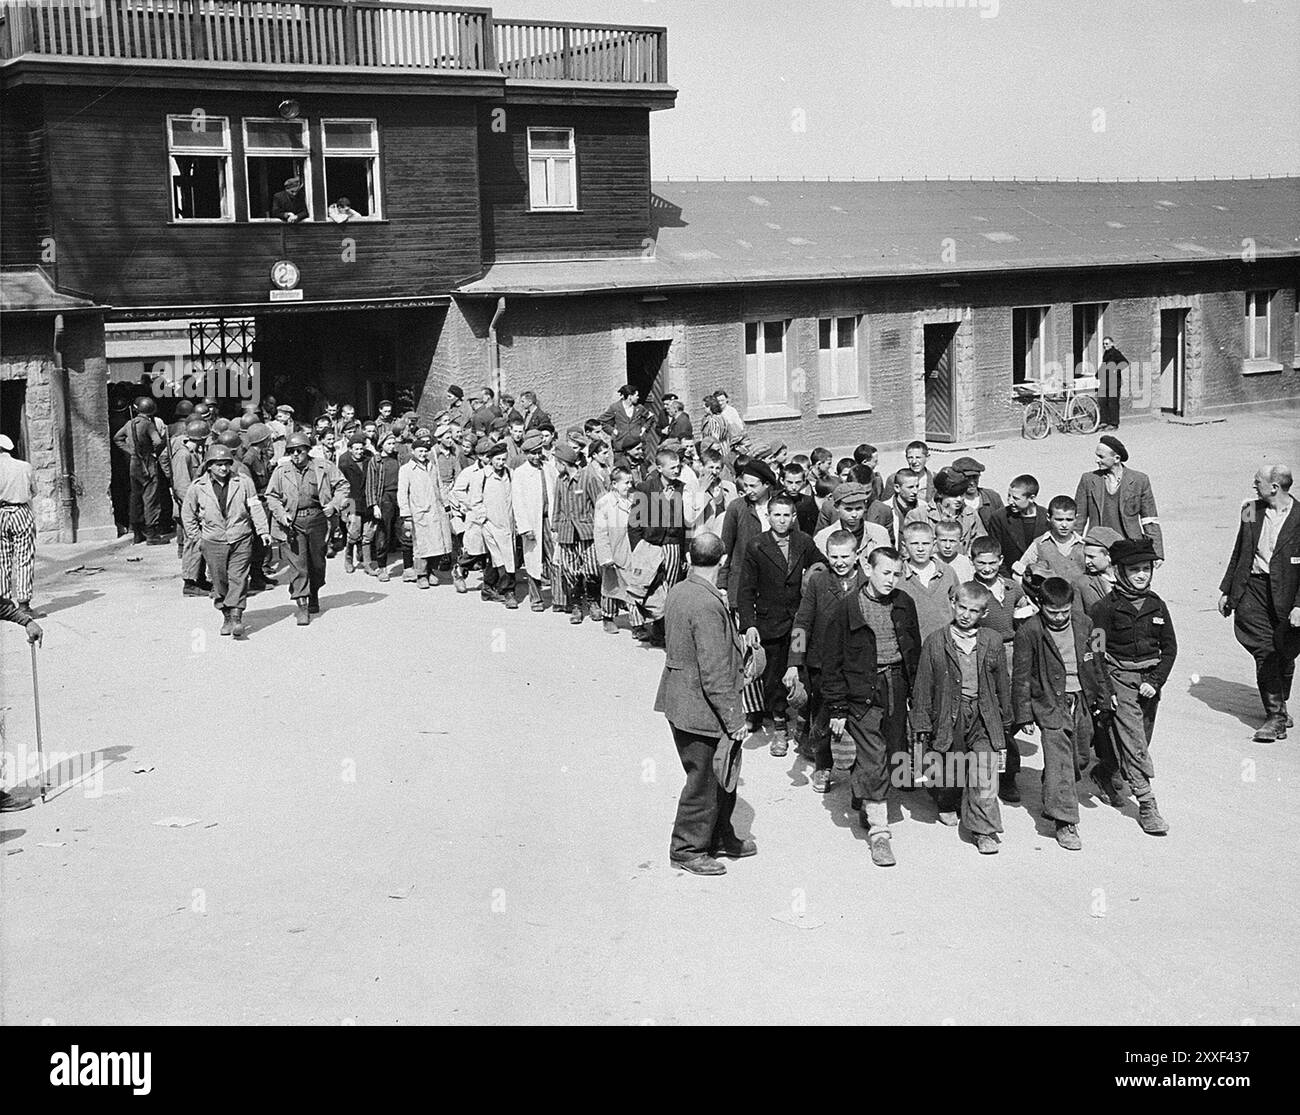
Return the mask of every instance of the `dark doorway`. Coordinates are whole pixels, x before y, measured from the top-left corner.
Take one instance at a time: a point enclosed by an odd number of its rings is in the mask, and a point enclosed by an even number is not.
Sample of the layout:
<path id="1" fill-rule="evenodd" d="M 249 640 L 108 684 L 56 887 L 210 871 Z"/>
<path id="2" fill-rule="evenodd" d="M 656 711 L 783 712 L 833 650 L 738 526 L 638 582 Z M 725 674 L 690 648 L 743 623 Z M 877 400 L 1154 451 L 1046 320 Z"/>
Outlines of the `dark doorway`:
<path id="1" fill-rule="evenodd" d="M 642 402 L 653 407 L 658 413 L 662 406 L 661 400 L 665 390 L 663 374 L 671 341 L 628 341 L 626 348 L 627 383 L 639 389 Z"/>
<path id="2" fill-rule="evenodd" d="M 956 423 L 954 394 L 955 374 L 955 339 L 959 322 L 924 325 L 925 439 L 929 442 L 951 442 L 956 440 Z"/>
<path id="3" fill-rule="evenodd" d="M 27 446 L 26 379 L 0 380 L 0 432 L 9 437 L 15 445 L 14 456 L 24 460 L 28 459 Z"/>
<path id="4" fill-rule="evenodd" d="M 1186 376 L 1186 326 L 1187 310 L 1183 309 L 1161 310 L 1160 334 L 1161 354 L 1160 407 L 1163 412 L 1182 415 L 1184 411 Z"/>

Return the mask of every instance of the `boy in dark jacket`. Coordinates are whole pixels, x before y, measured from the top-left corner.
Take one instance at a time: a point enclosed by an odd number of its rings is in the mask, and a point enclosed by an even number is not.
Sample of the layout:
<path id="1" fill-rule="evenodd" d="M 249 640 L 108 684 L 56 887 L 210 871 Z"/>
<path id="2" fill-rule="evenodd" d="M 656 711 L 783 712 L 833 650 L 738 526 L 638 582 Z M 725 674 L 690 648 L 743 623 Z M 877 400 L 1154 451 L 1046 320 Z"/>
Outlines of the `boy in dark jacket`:
<path id="1" fill-rule="evenodd" d="M 1055 822 L 1057 843 L 1066 850 L 1080 850 L 1082 846 L 1078 831 L 1079 813 L 1076 785 L 1090 761 L 1093 716 L 1113 711 L 1114 698 L 1091 621 L 1074 610 L 1075 588 L 1062 578 L 1051 577 L 1040 588 L 1040 612 L 1026 620 L 1015 634 L 1012 694 L 1015 723 L 1038 725 L 1043 757 L 1042 792 L 1042 816 Z"/>
<path id="2" fill-rule="evenodd" d="M 823 794 L 831 788 L 832 753 L 830 744 L 829 715 L 823 693 L 823 672 L 829 628 L 841 601 L 859 591 L 867 580 L 857 559 L 857 543 L 848 531 L 836 531 L 826 542 L 826 556 L 829 568 L 813 570 L 805 585 L 792 631 L 788 666 L 783 680 L 788 690 L 792 688 L 801 666 L 805 670 L 808 695 L 809 745 L 813 751 L 815 768 L 811 780 L 813 790 Z"/>
<path id="3" fill-rule="evenodd" d="M 1150 588 L 1156 554 L 1150 538 L 1124 539 L 1111 545 L 1110 556 L 1116 575 L 1115 588 L 1092 607 L 1090 617 L 1104 637 L 1105 668 L 1118 700 L 1109 737 L 1091 774 L 1102 800 L 1118 808 L 1123 806 L 1122 778 L 1132 790 L 1139 804 L 1139 824 L 1148 835 L 1166 836 L 1169 826 L 1160 815 L 1150 782 L 1155 773 L 1149 751 L 1161 689 L 1170 675 L 1177 653 L 1176 637 L 1167 605 Z"/>
<path id="4" fill-rule="evenodd" d="M 997 632 L 978 626 L 987 613 L 990 591 L 976 581 L 959 586 L 953 597 L 953 623 L 931 634 L 923 645 L 912 695 L 911 727 L 924 747 L 945 757 L 943 764 L 931 762 L 926 769 L 943 825 L 958 825 L 958 811 L 980 854 L 996 854 L 1000 847 L 995 834 L 1003 832 L 997 794 L 997 752 L 1004 751 L 1013 716 L 1003 642 Z"/>
<path id="5" fill-rule="evenodd" d="M 896 864 L 891 848 L 887 798 L 890 781 L 890 755 L 900 755 L 905 749 L 907 697 L 916 673 L 921 643 L 915 602 L 897 587 L 904 563 L 897 550 L 881 546 L 870 554 L 866 585 L 841 601 L 828 628 L 824 659 L 823 698 L 829 714 L 831 734 L 838 735 L 847 730 L 857 750 L 852 773 L 852 806 L 862 810 L 862 822 L 868 833 L 873 864 L 884 867 Z"/>
<path id="6" fill-rule="evenodd" d="M 795 501 L 786 494 L 773 496 L 767 508 L 771 527 L 749 542 L 744 553 L 738 596 L 739 623 L 750 648 L 762 647 L 767 658 L 762 680 L 765 709 L 773 718 L 774 735 L 769 753 L 778 758 L 788 754 L 791 733 L 787 720 L 788 695 L 783 680 L 787 667 L 792 627 L 801 601 L 804 574 L 816 564 L 826 564 L 810 537 L 795 526 Z"/>

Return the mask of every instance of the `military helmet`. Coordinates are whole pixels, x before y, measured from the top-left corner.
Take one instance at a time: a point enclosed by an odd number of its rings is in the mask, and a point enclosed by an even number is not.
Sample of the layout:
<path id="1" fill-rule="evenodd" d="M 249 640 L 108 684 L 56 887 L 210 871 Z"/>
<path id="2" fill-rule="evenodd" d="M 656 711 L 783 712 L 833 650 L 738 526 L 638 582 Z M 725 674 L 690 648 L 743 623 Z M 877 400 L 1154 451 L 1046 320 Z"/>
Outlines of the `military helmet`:
<path id="1" fill-rule="evenodd" d="M 311 438 L 308 434 L 299 432 L 289 436 L 286 441 L 286 450 L 302 447 L 310 449 L 313 443 Z"/>
<path id="2" fill-rule="evenodd" d="M 157 404 L 151 397 L 145 396 L 139 396 L 133 402 L 133 406 L 137 413 L 149 416 L 156 414 L 157 410 Z"/>
<path id="3" fill-rule="evenodd" d="M 215 462 L 222 461 L 234 463 L 234 455 L 231 449 L 225 445 L 217 444 L 209 447 L 205 456 L 204 463 L 204 469 Z"/>
<path id="4" fill-rule="evenodd" d="M 243 440 L 240 434 L 236 430 L 230 429 L 222 433 L 217 440 L 219 444 L 232 450 L 236 450 L 242 447 Z"/>
<path id="5" fill-rule="evenodd" d="M 248 428 L 246 434 L 249 444 L 254 445 L 261 444 L 271 439 L 272 433 L 270 429 L 265 423 L 257 422 Z"/>
<path id="6" fill-rule="evenodd" d="M 196 419 L 188 423 L 186 427 L 184 436 L 188 439 L 204 441 L 209 435 L 211 431 L 209 424 L 204 421 Z"/>

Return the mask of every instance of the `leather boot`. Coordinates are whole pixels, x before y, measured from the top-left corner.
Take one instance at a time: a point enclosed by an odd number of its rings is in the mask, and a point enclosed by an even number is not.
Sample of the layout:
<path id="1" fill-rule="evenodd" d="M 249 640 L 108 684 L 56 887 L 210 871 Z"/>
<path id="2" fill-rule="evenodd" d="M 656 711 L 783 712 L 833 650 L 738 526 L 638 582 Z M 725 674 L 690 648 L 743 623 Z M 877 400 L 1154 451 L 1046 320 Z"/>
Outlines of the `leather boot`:
<path id="1" fill-rule="evenodd" d="M 1287 721 L 1285 703 L 1280 693 L 1265 692 L 1262 696 L 1267 718 L 1252 738 L 1258 742 L 1271 742 L 1285 739 L 1287 735 Z"/>
<path id="2" fill-rule="evenodd" d="M 243 620 L 243 608 L 233 610 L 232 616 L 232 634 L 235 639 L 243 639 L 246 635 L 246 629 Z"/>
<path id="3" fill-rule="evenodd" d="M 1164 836 L 1170 831 L 1167 823 L 1159 813 L 1157 803 L 1153 796 L 1143 800 L 1139 801 L 1139 824 L 1143 831 L 1148 834 L 1158 836 Z"/>
<path id="4" fill-rule="evenodd" d="M 345 572 L 349 574 L 355 572 L 354 553 L 354 543 L 348 542 L 345 549 Z"/>
<path id="5" fill-rule="evenodd" d="M 307 598 L 299 598 L 295 600 L 296 608 L 296 623 L 300 626 L 307 626 L 310 622 L 310 616 Z"/>
<path id="6" fill-rule="evenodd" d="M 374 557 L 374 552 L 373 543 L 362 543 L 361 556 L 364 571 L 367 575 L 374 576 L 378 575 L 378 567 Z"/>
<path id="7" fill-rule="evenodd" d="M 230 608 L 221 608 L 223 619 L 223 623 L 220 632 L 220 636 L 228 636 L 233 634 L 233 620 Z"/>

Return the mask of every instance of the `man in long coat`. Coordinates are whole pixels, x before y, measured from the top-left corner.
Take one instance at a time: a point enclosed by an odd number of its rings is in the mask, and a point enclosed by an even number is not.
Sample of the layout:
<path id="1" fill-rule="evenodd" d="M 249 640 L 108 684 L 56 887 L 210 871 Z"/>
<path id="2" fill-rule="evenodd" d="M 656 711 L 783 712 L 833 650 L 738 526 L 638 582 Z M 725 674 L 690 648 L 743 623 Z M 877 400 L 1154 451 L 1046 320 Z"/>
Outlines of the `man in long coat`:
<path id="1" fill-rule="evenodd" d="M 412 552 L 416 562 L 418 588 L 428 588 L 438 579 L 432 563 L 439 557 L 452 552 L 453 539 L 450 518 L 443 500 L 441 485 L 436 468 L 429 460 L 433 445 L 432 438 L 420 437 L 413 443 L 411 460 L 399 468 L 397 497 L 399 514 L 412 539 Z"/>
<path id="2" fill-rule="evenodd" d="M 551 564 L 554 543 L 552 521 L 555 497 L 556 470 L 544 458 L 545 436 L 538 431 L 526 435 L 522 448 L 527 459 L 514 470 L 512 478 L 512 502 L 516 529 L 522 541 L 524 565 L 529 581 L 530 602 L 533 611 L 545 611 L 541 585 Z"/>
<path id="3" fill-rule="evenodd" d="M 503 602 L 507 609 L 517 609 L 518 602 L 515 592 L 515 531 L 512 492 L 512 474 L 507 465 L 507 446 L 502 442 L 483 449 L 479 456 L 486 456 L 488 466 L 485 470 L 480 490 L 480 502 L 473 510 L 472 518 L 478 521 L 488 559 L 481 596 L 486 600 Z"/>

